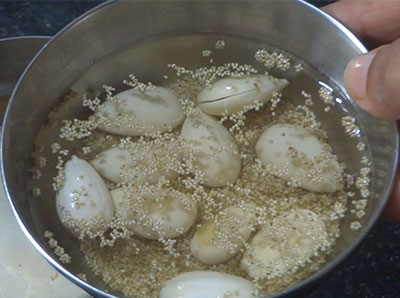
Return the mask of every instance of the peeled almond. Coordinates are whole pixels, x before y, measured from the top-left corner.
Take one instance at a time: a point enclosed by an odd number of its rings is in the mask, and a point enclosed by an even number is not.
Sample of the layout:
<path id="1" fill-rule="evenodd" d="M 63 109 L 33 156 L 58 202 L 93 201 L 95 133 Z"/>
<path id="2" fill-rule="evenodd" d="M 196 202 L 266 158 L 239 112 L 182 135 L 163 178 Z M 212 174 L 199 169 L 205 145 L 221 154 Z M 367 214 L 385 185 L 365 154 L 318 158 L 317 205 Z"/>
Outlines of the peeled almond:
<path id="1" fill-rule="evenodd" d="M 190 197 L 180 192 L 180 198 L 174 194 L 167 191 L 160 193 L 150 194 L 144 197 L 140 203 L 133 197 L 128 198 L 125 196 L 122 187 L 111 191 L 111 193 L 115 206 L 116 212 L 121 214 L 123 219 L 130 222 L 127 226 L 130 229 L 138 236 L 149 239 L 158 239 L 161 237 L 166 239 L 177 237 L 187 232 L 193 224 L 197 215 L 197 205 Z"/>
<path id="2" fill-rule="evenodd" d="M 180 274 L 165 283 L 160 292 L 159 298 L 217 298 L 221 297 L 250 298 L 254 298 L 258 297 L 258 292 L 255 286 L 249 281 L 237 276 L 211 271 L 193 271 Z"/>
<path id="3" fill-rule="evenodd" d="M 258 232 L 254 237 L 250 245 L 250 248 L 247 249 L 241 261 L 240 265 L 243 270 L 245 270 L 249 277 L 262 279 L 265 278 L 271 279 L 286 273 L 289 269 L 289 265 L 285 261 L 284 256 L 282 256 L 279 244 L 268 232 L 267 228 Z"/>
<path id="4" fill-rule="evenodd" d="M 100 232 L 106 229 L 107 224 L 112 220 L 114 213 L 113 203 L 110 193 L 103 180 L 89 163 L 73 155 L 70 160 L 65 165 L 65 179 L 64 184 L 56 196 L 56 209 L 59 217 L 64 226 L 76 235 L 89 231 L 93 233 Z"/>
<path id="5" fill-rule="evenodd" d="M 203 263 L 208 264 L 219 264 L 227 261 L 237 254 L 247 241 L 252 233 L 251 226 L 254 220 L 254 206 L 249 204 L 241 208 L 237 207 L 229 207 L 221 212 L 216 219 L 206 222 L 195 234 L 191 242 L 191 252 L 194 257 Z"/>
<path id="6" fill-rule="evenodd" d="M 310 132 L 302 127 L 291 125 L 276 124 L 267 128 L 256 143 L 256 152 L 258 157 L 271 173 L 287 181 L 297 183 L 299 187 L 316 192 L 327 193 L 332 193 L 343 189 L 342 170 L 335 156 L 328 149 L 328 145 L 323 143 L 315 136 Z"/>
<path id="7" fill-rule="evenodd" d="M 261 279 L 265 278 L 272 279 L 285 273 L 289 270 L 289 265 L 285 261 L 280 252 L 278 248 L 272 248 L 274 244 L 272 240 L 271 244 L 271 239 L 262 234 L 260 231 L 255 237 L 252 243 L 250 249 L 246 253 L 241 261 L 241 268 L 247 272 L 248 276 Z"/>
<path id="8" fill-rule="evenodd" d="M 117 94 L 113 100 L 107 100 L 95 111 L 95 115 L 98 119 L 97 123 L 99 128 L 111 133 L 132 136 L 140 136 L 145 134 L 159 131 L 164 132 L 174 128 L 181 124 L 184 119 L 184 114 L 177 96 L 167 88 L 154 86 L 154 88 L 143 92 L 136 89 L 130 89 Z"/>
<path id="9" fill-rule="evenodd" d="M 189 116 L 185 120 L 182 127 L 181 135 L 186 139 L 194 142 L 192 147 L 196 158 L 196 162 L 200 170 L 204 172 L 205 176 L 205 180 L 204 184 L 207 186 L 216 187 L 224 186 L 235 181 L 239 177 L 241 166 L 241 162 L 238 148 L 233 138 L 230 134 L 228 130 L 213 117 L 208 115 L 197 109 Z"/>
<path id="10" fill-rule="evenodd" d="M 324 222 L 317 214 L 310 210 L 306 209 L 295 209 L 284 214 L 276 220 L 275 224 L 283 224 L 286 228 L 284 232 L 286 236 L 287 242 L 289 245 L 288 250 L 288 254 L 295 257 L 307 259 L 311 258 L 317 250 L 323 246 L 327 238 L 326 227 Z"/>
<path id="11" fill-rule="evenodd" d="M 123 171 L 123 167 L 128 166 L 133 162 L 130 152 L 128 150 L 119 148 L 117 147 L 113 147 L 98 154 L 96 158 L 89 162 L 97 171 L 101 176 L 115 183 L 122 182 L 121 175 Z"/>
<path id="12" fill-rule="evenodd" d="M 240 111 L 246 106 L 252 105 L 256 103 L 264 103 L 271 99 L 274 92 L 278 92 L 288 85 L 288 81 L 285 79 L 278 79 L 268 75 L 261 75 L 260 74 L 239 78 L 224 78 L 217 81 L 210 87 L 206 87 L 200 91 L 197 97 L 197 101 L 202 110 L 208 114 L 220 116 L 225 115 L 227 116 Z"/>
<path id="13" fill-rule="evenodd" d="M 145 148 L 136 151 L 138 152 L 135 156 L 135 160 L 132 156 L 129 150 L 116 147 L 113 147 L 102 152 L 94 159 L 90 162 L 101 176 L 115 183 L 123 182 L 122 174 L 128 172 L 126 171 L 136 166 L 139 171 L 135 177 L 129 177 L 130 180 L 134 180 L 145 181 L 151 184 L 157 183 L 161 176 L 163 176 L 170 181 L 178 176 L 176 172 L 166 169 L 166 162 L 164 153 L 161 148 L 158 150 L 149 151 Z M 153 166 L 147 174 L 140 170 L 140 166 L 149 168 L 151 164 Z"/>
<path id="14" fill-rule="evenodd" d="M 311 211 L 306 209 L 294 209 L 274 219 L 272 223 L 265 226 L 254 236 L 249 249 L 247 249 L 241 261 L 241 268 L 245 270 L 250 277 L 255 278 L 265 278 L 272 279 L 288 272 L 292 272 L 306 263 L 324 247 L 328 243 L 326 229 L 324 222 L 318 215 Z"/>

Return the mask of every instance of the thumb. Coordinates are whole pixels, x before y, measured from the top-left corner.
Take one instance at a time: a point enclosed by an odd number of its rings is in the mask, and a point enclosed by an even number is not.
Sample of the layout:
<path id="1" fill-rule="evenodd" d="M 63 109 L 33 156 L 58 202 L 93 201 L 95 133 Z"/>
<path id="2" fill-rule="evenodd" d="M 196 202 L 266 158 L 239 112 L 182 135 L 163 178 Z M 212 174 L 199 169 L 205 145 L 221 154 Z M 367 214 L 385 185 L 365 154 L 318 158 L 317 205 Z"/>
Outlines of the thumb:
<path id="1" fill-rule="evenodd" d="M 348 65 L 344 73 L 345 86 L 349 94 L 356 102 L 360 107 L 377 116 L 392 119 L 400 119 L 400 39 L 391 44 L 380 47 L 366 54 L 354 58 Z"/>

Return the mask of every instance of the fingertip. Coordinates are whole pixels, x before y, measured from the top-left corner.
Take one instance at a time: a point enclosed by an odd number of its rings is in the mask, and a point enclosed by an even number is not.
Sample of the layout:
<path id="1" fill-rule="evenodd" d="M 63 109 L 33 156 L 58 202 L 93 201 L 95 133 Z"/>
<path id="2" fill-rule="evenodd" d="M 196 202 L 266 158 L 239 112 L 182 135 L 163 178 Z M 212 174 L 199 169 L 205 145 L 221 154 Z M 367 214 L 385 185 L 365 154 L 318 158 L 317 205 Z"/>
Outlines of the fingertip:
<path id="1" fill-rule="evenodd" d="M 371 64 L 375 56 L 375 52 L 371 52 L 357 57 L 350 61 L 345 70 L 344 75 L 344 81 L 346 89 L 352 99 L 362 106 L 363 101 L 367 100 L 367 84 L 368 72 Z"/>
<path id="2" fill-rule="evenodd" d="M 360 21 L 360 15 L 363 11 L 365 9 L 365 5 L 363 5 L 357 1 L 336 1 L 336 2 L 320 7 L 323 11 L 336 19 L 344 25 L 357 36 L 361 38 L 365 37 L 363 25 Z"/>

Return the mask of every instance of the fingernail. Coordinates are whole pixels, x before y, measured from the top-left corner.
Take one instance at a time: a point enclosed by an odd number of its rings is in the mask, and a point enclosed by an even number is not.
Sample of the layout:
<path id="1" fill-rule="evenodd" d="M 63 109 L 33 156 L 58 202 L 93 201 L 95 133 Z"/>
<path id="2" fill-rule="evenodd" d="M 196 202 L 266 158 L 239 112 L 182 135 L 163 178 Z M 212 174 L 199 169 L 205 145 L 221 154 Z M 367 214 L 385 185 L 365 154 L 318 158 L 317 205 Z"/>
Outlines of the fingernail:
<path id="1" fill-rule="evenodd" d="M 368 54 L 361 55 L 357 57 L 350 61 L 345 70 L 344 78 L 345 84 L 346 89 L 350 96 L 355 100 L 360 101 L 366 98 L 366 93 L 368 72 L 371 64 L 376 54 L 377 53 L 366 53 Z"/>

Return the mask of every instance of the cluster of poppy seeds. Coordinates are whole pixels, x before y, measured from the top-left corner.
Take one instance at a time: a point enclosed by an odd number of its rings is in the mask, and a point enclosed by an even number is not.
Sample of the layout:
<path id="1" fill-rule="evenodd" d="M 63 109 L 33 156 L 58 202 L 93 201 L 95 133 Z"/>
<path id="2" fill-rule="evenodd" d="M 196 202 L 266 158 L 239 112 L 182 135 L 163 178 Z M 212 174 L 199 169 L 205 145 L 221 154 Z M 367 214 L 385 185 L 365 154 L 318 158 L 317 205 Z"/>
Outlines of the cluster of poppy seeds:
<path id="1" fill-rule="evenodd" d="M 212 53 L 212 51 L 210 50 L 203 50 L 202 52 L 202 56 L 205 57 L 209 57 Z"/>
<path id="2" fill-rule="evenodd" d="M 360 141 L 361 142 L 358 142 L 357 146 L 357 150 L 360 151 L 364 151 L 366 147 L 366 144 L 365 143 Z"/>
<path id="3" fill-rule="evenodd" d="M 218 50 L 223 50 L 225 48 L 225 44 L 226 45 L 224 40 L 217 40 L 215 43 L 215 48 Z"/>
<path id="4" fill-rule="evenodd" d="M 299 63 L 300 64 L 296 64 L 295 66 L 295 70 L 296 72 L 300 72 L 304 70 L 303 65 Z"/>
<path id="5" fill-rule="evenodd" d="M 67 264 L 71 263 L 72 259 L 70 255 L 65 252 L 64 248 L 59 245 L 57 239 L 56 241 L 53 237 L 53 233 L 49 231 L 45 231 L 44 233 L 44 237 L 48 239 L 48 243 L 51 249 L 52 248 L 53 249 L 58 258 L 63 264 Z"/>
<path id="6" fill-rule="evenodd" d="M 319 89 L 319 96 L 322 101 L 326 104 L 326 107 L 324 109 L 325 112 L 329 112 L 330 111 L 332 106 L 335 105 L 335 101 L 332 92 L 333 94 L 332 90 L 329 89 L 324 86 Z"/>
<path id="7" fill-rule="evenodd" d="M 255 58 L 258 62 L 263 63 L 264 66 L 268 69 L 274 68 L 275 67 L 280 70 L 285 71 L 289 70 L 292 65 L 291 59 L 284 54 L 285 53 L 274 52 L 270 52 L 265 49 L 260 49 L 262 50 L 258 50 L 255 54 Z"/>
<path id="8" fill-rule="evenodd" d="M 350 116 L 346 116 L 342 118 L 342 125 L 345 129 L 346 134 L 351 137 L 354 137 L 358 135 L 360 131 L 360 130 L 356 123 L 356 119 L 354 117 Z M 362 145 L 358 145 L 357 148 L 358 150 L 363 151 L 359 149 L 361 149 L 365 146 Z"/>
<path id="9" fill-rule="evenodd" d="M 37 187 L 36 187 L 32 189 L 32 192 L 33 196 L 38 197 L 41 195 L 41 189 Z"/>
<path id="10" fill-rule="evenodd" d="M 92 116 L 84 120 L 77 119 L 58 121 L 48 125 L 61 127 L 59 138 L 49 146 L 49 152 L 57 156 L 55 166 L 57 172 L 53 185 L 54 191 L 58 191 L 64 183 L 64 164 L 73 151 L 64 148 L 60 143 L 67 141 L 79 143 L 74 152 L 77 156 L 88 161 L 96 157 L 101 152 L 113 146 L 129 150 L 136 167 L 126 167 L 121 175 L 122 183 L 105 182 L 109 189 L 122 188 L 124 196 L 124 207 L 134 209 L 139 215 L 135 222 L 146 223 L 158 232 L 158 240 L 150 240 L 139 237 L 126 227 L 133 222 L 121 212 L 117 212 L 105 233 L 93 233 L 85 228 L 79 236 L 80 246 L 88 265 L 107 285 L 129 297 L 157 297 L 160 289 L 165 282 L 182 272 L 197 270 L 211 270 L 240 276 L 252 281 L 263 295 L 269 295 L 282 290 L 306 278 L 318 270 L 325 261 L 340 234 L 339 222 L 345 215 L 349 199 L 352 199 L 351 213 L 358 219 L 364 216 L 369 194 L 370 162 L 365 155 L 360 162 L 364 165 L 354 182 L 353 176 L 344 174 L 347 189 L 333 193 L 318 193 L 299 188 L 296 179 L 287 182 L 279 178 L 281 169 L 263 166 L 256 156 L 255 145 L 266 126 L 281 123 L 296 125 L 309 130 L 324 144 L 328 142 L 327 134 L 310 108 L 313 103 L 311 95 L 304 91 L 300 94 L 305 98 L 305 104 L 295 106 L 285 100 L 285 96 L 277 92 L 267 104 L 256 103 L 233 115 L 220 117 L 220 123 L 228 129 L 237 143 L 242 164 L 239 178 L 226 186 L 212 188 L 203 185 L 204 173 L 196 166 L 192 143 L 180 137 L 180 128 L 163 133 L 158 132 L 139 137 L 127 137 L 112 135 L 96 129 L 99 119 Z M 206 265 L 194 258 L 190 250 L 190 244 L 196 230 L 207 222 L 213 222 L 224 228 L 217 237 L 216 245 L 232 251 L 232 222 L 220 220 L 221 211 L 231 206 L 239 207 L 249 221 L 249 229 L 254 232 L 269 224 L 270 235 L 280 235 L 289 227 L 287 222 L 276 219 L 294 209 L 306 209 L 315 213 L 319 220 L 323 221 L 326 228 L 321 235 L 318 230 L 310 231 L 317 244 L 311 258 L 299 255 L 292 260 L 291 268 L 288 272 L 273 274 L 262 279 L 249 277 L 239 265 L 244 253 L 250 246 L 251 238 L 233 259 L 219 265 Z M 195 110 L 197 93 L 204 87 L 223 77 L 241 77 L 257 73 L 253 66 L 228 63 L 221 66 L 204 67 L 192 70 L 173 64 L 167 66 L 176 71 L 176 79 L 170 82 L 169 88 L 179 97 L 184 113 L 188 116 Z M 173 239 L 166 239 L 156 222 L 152 222 L 150 216 L 138 211 L 149 195 L 165 192 L 165 190 L 174 194 L 188 210 L 196 202 L 198 210 L 195 224 L 185 234 Z M 289 70 L 292 61 L 283 54 L 275 52 L 271 53 L 264 49 L 257 51 L 255 58 L 269 69 L 274 67 L 283 70 Z M 71 263 L 71 258 L 58 244 L 51 232 L 46 231 L 45 236 L 62 263 Z M 154 185 L 145 181 L 161 164 L 166 172 L 172 171 L 178 174 L 176 178 L 168 180 L 162 175 Z M 77 96 L 83 106 L 93 111 L 102 104 L 98 97 Z M 155 87 L 150 83 L 142 84 L 132 74 L 129 81 L 124 81 L 125 85 L 145 91 Z M 350 137 L 359 129 L 350 117 L 344 117 L 341 121 Z M 331 90 L 321 88 L 319 94 L 327 107 L 334 104 Z M 320 157 L 321 168 L 332 158 L 330 145 L 325 145 L 326 154 Z M 145 152 L 154 152 L 151 164 L 141 164 Z M 104 86 L 107 99 L 113 100 L 114 87 Z M 68 108 L 70 100 L 75 102 L 77 97 L 69 95 L 63 102 L 63 107 Z M 349 190 L 354 184 L 361 194 L 361 199 L 355 199 L 355 193 Z M 226 44 L 222 41 L 216 41 L 215 49 L 223 49 Z M 355 220 L 350 226 L 354 231 L 362 226 Z M 47 166 L 49 162 L 39 156 L 39 165 Z M 160 205 L 164 204 L 166 197 L 160 195 L 157 200 Z M 69 225 L 88 225 L 84 222 L 77 222 L 70 220 Z M 360 151 L 365 150 L 365 144 L 360 142 L 356 148 Z M 62 114 L 61 107 L 49 117 L 55 119 L 57 113 Z M 294 66 L 297 73 L 303 69 L 301 63 Z M 300 157 L 301 153 L 293 149 L 290 154 Z M 40 196 L 40 189 L 34 189 L 34 194 Z M 318 170 L 311 179 L 318 180 Z M 135 198 L 135 206 L 131 204 L 130 199 Z M 116 121 L 124 121 L 123 116 Z M 99 217 L 99 225 L 103 224 Z"/>

